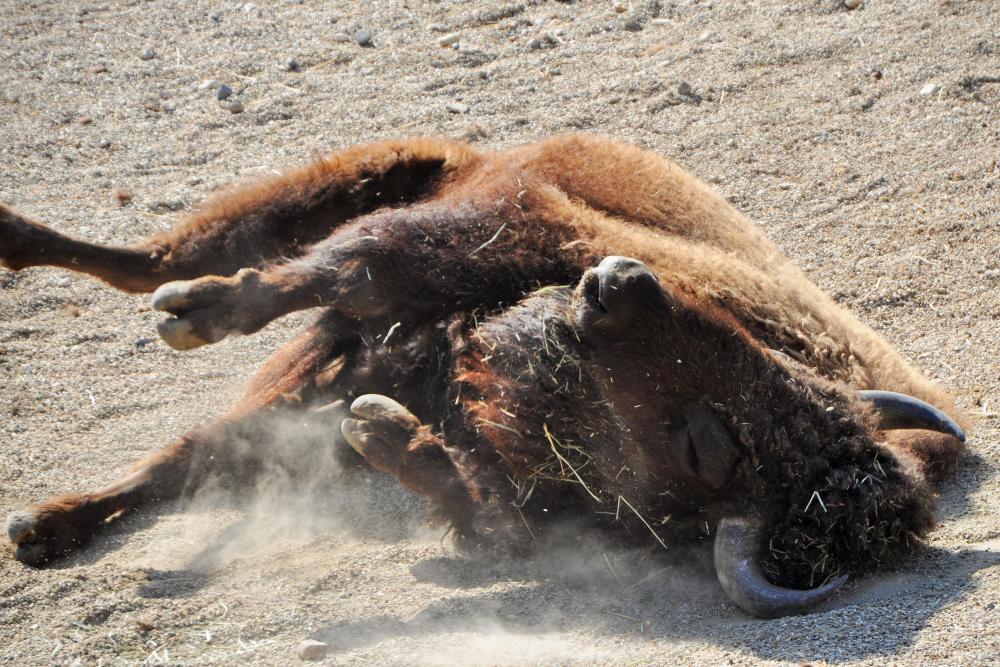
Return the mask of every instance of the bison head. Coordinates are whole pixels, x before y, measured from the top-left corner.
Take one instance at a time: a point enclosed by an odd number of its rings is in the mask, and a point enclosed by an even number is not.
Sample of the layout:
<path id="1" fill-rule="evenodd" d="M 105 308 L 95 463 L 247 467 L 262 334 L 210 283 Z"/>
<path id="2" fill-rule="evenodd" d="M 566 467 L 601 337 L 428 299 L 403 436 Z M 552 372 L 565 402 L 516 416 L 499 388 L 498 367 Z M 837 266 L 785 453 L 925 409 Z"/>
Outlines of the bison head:
<path id="1" fill-rule="evenodd" d="M 800 612 L 828 598 L 846 579 L 846 572 L 864 570 L 885 559 L 931 527 L 933 490 L 907 456 L 879 443 L 888 429 L 918 428 L 940 431 L 964 440 L 961 429 L 939 410 L 917 399 L 892 392 L 856 390 L 833 382 L 763 346 L 722 307 L 694 300 L 679 287 L 662 285 L 642 262 L 610 256 L 583 276 L 565 311 L 588 375 L 618 426 L 617 438 L 630 442 L 618 451 L 635 472 L 632 493 L 649 512 L 686 512 L 716 524 L 715 561 L 718 578 L 733 601 L 754 615 L 770 617 Z"/>

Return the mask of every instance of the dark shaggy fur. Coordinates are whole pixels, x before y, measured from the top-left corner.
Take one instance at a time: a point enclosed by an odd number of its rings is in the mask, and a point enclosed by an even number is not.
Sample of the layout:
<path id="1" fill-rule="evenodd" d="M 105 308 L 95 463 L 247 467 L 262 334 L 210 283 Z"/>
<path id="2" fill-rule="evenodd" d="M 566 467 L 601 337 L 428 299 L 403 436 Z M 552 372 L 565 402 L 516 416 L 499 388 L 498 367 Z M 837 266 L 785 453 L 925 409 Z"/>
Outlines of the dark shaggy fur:
<path id="1" fill-rule="evenodd" d="M 582 504 L 598 515 L 622 524 L 636 537 L 651 540 L 713 526 L 722 515 L 759 516 L 771 537 L 767 565 L 775 581 L 794 586 L 814 586 L 843 571 L 864 571 L 890 559 L 933 525 L 932 488 L 909 459 L 875 442 L 872 417 L 840 387 L 807 372 L 789 371 L 763 351 L 725 314 L 692 307 L 676 295 L 663 303 L 652 303 L 611 341 L 573 326 L 567 318 L 571 299 L 565 290 L 549 290 L 475 327 L 458 349 L 455 379 L 447 405 L 460 405 L 445 422 L 443 440 L 465 453 L 462 466 L 475 491 L 477 519 L 492 523 L 474 529 L 507 541 L 532 536 L 548 511 Z M 666 444 L 681 425 L 692 423 L 692 405 L 713 414 L 731 435 L 738 460 L 720 488 L 711 488 L 692 475 L 679 473 Z M 460 502 L 451 503 L 457 526 L 471 523 Z"/>

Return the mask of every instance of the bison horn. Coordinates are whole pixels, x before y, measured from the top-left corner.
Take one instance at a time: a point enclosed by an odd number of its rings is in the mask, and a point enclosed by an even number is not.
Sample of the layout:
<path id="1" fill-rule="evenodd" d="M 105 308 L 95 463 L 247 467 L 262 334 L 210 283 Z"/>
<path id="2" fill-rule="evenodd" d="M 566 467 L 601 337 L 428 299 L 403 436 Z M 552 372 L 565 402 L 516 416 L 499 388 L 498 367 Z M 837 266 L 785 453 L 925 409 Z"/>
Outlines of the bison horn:
<path id="1" fill-rule="evenodd" d="M 954 420 L 937 408 L 917 398 L 904 394 L 889 391 L 873 390 L 857 391 L 857 396 L 861 401 L 871 404 L 880 419 L 880 426 L 884 429 L 912 429 L 916 428 L 932 430 L 952 435 L 961 441 L 965 442 L 965 434 Z"/>
<path id="2" fill-rule="evenodd" d="M 719 523 L 714 545 L 714 559 L 717 576 L 723 588 L 733 602 L 746 611 L 761 618 L 773 618 L 803 613 L 829 598 L 847 580 L 847 576 L 840 576 L 817 588 L 809 590 L 795 590 L 774 585 L 766 579 L 761 569 L 758 558 L 761 542 L 760 528 L 744 518 L 724 518 Z"/>

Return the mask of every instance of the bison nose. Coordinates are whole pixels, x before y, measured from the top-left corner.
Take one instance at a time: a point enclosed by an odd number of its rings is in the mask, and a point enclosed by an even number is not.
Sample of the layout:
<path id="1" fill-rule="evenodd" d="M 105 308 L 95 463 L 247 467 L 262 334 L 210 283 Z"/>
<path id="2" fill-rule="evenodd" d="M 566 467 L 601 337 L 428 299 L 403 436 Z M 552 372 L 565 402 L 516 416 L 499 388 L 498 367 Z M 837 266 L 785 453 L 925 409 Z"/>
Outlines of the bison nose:
<path id="1" fill-rule="evenodd" d="M 582 278 L 575 295 L 577 323 L 585 327 L 590 326 L 605 329 L 614 329 L 626 325 L 637 313 L 654 305 L 663 294 L 657 279 L 647 266 L 635 259 L 617 256 L 608 256 L 598 266 L 587 271 Z"/>

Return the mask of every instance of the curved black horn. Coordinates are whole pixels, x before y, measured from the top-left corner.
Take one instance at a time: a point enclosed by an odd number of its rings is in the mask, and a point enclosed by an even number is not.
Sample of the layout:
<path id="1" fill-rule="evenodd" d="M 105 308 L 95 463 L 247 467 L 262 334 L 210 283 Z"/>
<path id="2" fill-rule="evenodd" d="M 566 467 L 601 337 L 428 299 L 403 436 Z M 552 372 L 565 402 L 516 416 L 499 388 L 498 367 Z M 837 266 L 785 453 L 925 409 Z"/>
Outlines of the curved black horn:
<path id="1" fill-rule="evenodd" d="M 761 618 L 773 618 L 803 613 L 827 599 L 847 580 L 847 576 L 840 576 L 817 588 L 809 590 L 795 590 L 774 585 L 765 578 L 758 561 L 761 542 L 760 530 L 750 521 L 740 518 L 724 518 L 719 523 L 714 545 L 714 559 L 717 576 L 723 588 L 734 603 L 746 611 Z"/>
<path id="2" fill-rule="evenodd" d="M 870 404 L 881 419 L 880 426 L 884 429 L 927 429 L 949 434 L 964 442 L 965 434 L 956 422 L 939 409 L 917 398 L 896 392 L 876 390 L 863 390 L 856 393 L 859 399 Z"/>

